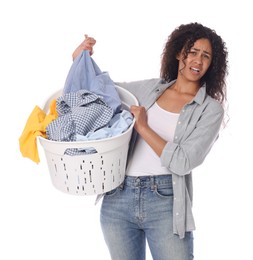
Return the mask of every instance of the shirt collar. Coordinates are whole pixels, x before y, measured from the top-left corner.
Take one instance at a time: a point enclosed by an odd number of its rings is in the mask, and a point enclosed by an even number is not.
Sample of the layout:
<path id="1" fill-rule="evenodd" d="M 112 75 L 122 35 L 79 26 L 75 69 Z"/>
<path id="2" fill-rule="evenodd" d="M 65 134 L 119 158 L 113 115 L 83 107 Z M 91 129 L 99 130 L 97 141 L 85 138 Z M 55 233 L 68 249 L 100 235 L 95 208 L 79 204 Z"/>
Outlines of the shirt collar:
<path id="1" fill-rule="evenodd" d="M 204 83 L 200 88 L 195 96 L 192 101 L 193 101 L 201 105 L 204 101 L 206 96 L 206 84 Z"/>
<path id="2" fill-rule="evenodd" d="M 202 104 L 204 102 L 206 95 L 206 84 L 204 83 L 200 88 L 195 96 L 190 103 L 197 102 L 195 103 Z M 158 96 L 162 94 L 164 90 L 170 87 L 174 84 L 176 80 L 173 80 L 169 82 L 167 82 L 161 79 L 158 83 L 156 89 L 156 91 Z"/>

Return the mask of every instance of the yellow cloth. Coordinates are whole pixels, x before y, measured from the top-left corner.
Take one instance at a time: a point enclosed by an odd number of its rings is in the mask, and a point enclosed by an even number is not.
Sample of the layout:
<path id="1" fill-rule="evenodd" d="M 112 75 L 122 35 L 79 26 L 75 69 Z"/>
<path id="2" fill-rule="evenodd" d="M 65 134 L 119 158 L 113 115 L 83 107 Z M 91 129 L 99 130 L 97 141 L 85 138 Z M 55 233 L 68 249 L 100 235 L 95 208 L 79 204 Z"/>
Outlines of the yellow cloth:
<path id="1" fill-rule="evenodd" d="M 20 150 L 23 156 L 28 158 L 37 163 L 41 162 L 40 161 L 38 152 L 37 141 L 37 136 L 41 136 L 45 138 L 46 138 L 46 129 L 47 125 L 58 117 L 58 114 L 56 110 L 56 101 L 55 99 L 51 101 L 49 114 L 47 114 L 40 108 L 36 105 L 35 107 L 31 113 L 27 121 L 21 136 L 20 135 L 19 142 Z"/>

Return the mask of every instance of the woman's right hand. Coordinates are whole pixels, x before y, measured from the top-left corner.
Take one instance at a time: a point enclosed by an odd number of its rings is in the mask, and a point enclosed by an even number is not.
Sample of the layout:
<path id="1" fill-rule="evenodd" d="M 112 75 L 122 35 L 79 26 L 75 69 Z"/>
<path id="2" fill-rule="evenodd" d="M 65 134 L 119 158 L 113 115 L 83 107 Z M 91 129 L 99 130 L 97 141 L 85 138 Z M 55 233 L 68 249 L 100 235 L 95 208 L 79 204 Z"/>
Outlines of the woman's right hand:
<path id="1" fill-rule="evenodd" d="M 90 51 L 90 55 L 94 54 L 93 53 L 93 46 L 95 45 L 96 41 L 94 38 L 90 37 L 89 38 L 87 34 L 85 34 L 85 38 L 83 42 L 76 48 L 72 55 L 73 60 L 84 50 L 88 50 Z"/>

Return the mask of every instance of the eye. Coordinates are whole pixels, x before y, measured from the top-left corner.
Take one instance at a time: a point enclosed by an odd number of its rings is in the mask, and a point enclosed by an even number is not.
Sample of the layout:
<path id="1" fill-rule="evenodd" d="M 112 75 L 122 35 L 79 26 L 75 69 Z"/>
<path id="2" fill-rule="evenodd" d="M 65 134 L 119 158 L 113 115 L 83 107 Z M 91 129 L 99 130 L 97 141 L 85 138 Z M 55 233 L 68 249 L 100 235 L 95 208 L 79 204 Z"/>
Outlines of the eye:
<path id="1" fill-rule="evenodd" d="M 187 54 L 191 56 L 196 56 L 197 52 L 195 51 L 191 51 Z"/>
<path id="2" fill-rule="evenodd" d="M 210 56 L 206 54 L 204 54 L 203 57 L 207 59 L 210 59 Z"/>

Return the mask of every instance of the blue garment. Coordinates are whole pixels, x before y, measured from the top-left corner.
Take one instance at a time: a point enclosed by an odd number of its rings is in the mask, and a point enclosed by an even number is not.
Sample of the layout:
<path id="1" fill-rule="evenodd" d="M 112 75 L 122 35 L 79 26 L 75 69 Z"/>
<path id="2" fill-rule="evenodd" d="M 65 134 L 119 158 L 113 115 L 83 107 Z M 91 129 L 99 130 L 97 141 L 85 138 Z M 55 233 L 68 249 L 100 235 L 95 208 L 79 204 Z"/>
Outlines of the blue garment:
<path id="1" fill-rule="evenodd" d="M 126 131 L 133 122 L 133 118 L 132 114 L 128 111 L 126 110 L 122 110 L 122 112 L 115 115 L 114 116 L 106 126 L 95 131 L 90 131 L 86 136 L 77 134 L 76 137 L 76 141 L 81 141 L 81 142 L 94 140 L 98 140 L 107 138 L 122 134 Z M 88 154 L 97 153 L 97 150 L 93 147 L 85 147 L 85 149 L 81 148 L 77 149 L 78 154 Z"/>
<path id="2" fill-rule="evenodd" d="M 122 110 L 122 102 L 120 98 L 115 85 L 106 72 L 102 72 L 94 61 L 90 56 L 89 51 L 83 51 L 74 61 L 68 73 L 62 95 L 57 99 L 56 106 L 59 117 L 48 125 L 46 130 L 46 134 L 49 140 L 60 141 L 82 141 L 102 139 L 122 133 L 127 130 L 133 121 L 133 117 L 130 112 Z M 72 155 L 90 154 L 96 152 L 93 147 L 82 149 L 73 148 L 65 150 L 65 154 Z"/>
<path id="3" fill-rule="evenodd" d="M 46 129 L 46 133 L 48 137 L 48 139 L 56 141 L 76 141 L 76 134 L 85 135 L 91 131 L 95 131 L 100 128 L 105 126 L 111 121 L 113 114 L 113 109 L 106 104 L 96 95 L 86 90 L 81 90 L 76 92 L 71 92 L 59 97 L 56 101 L 56 107 L 59 117 L 57 118 L 48 125 Z"/>
<path id="4" fill-rule="evenodd" d="M 124 183 L 117 188 L 111 191 L 106 193 L 103 200 L 100 217 L 103 234 L 111 255 L 111 260 L 145 260 L 145 254 L 146 238 L 148 243 L 153 259 L 165 260 L 170 259 L 193 260 L 193 236 L 192 232 L 186 232 L 185 237 L 182 239 L 177 235 L 173 233 L 173 190 L 172 175 L 161 175 L 159 176 L 144 176 L 140 177 L 126 176 Z"/>
<path id="5" fill-rule="evenodd" d="M 122 112 L 115 115 L 105 127 L 101 128 L 96 131 L 92 131 L 90 132 L 86 135 L 85 136 L 77 134 L 76 137 L 76 141 L 87 141 L 103 139 L 112 137 L 118 135 L 125 132 L 133 122 L 133 118 L 132 114 L 128 111 L 126 110 L 122 110 Z M 79 152 L 84 154 L 88 154 L 95 153 L 97 152 L 95 148 L 91 147 L 83 149 L 78 149 Z"/>
<path id="6" fill-rule="evenodd" d="M 132 114 L 128 111 L 126 110 L 122 110 L 122 112 L 115 115 L 105 127 L 101 128 L 94 132 L 94 131 L 89 132 L 87 135 L 83 136 L 81 135 L 77 135 L 76 141 L 82 141 L 97 140 L 112 137 L 120 134 L 126 131 L 132 123 L 133 122 L 133 118 Z"/>
<path id="7" fill-rule="evenodd" d="M 91 57 L 88 51 L 83 51 L 74 61 L 70 69 L 66 79 L 63 91 L 63 94 L 74 92 L 85 89 L 96 94 L 109 106 L 113 109 L 114 113 L 120 112 L 121 106 L 121 100 L 115 87 L 114 83 L 107 72 L 102 72 L 95 62 Z"/>

